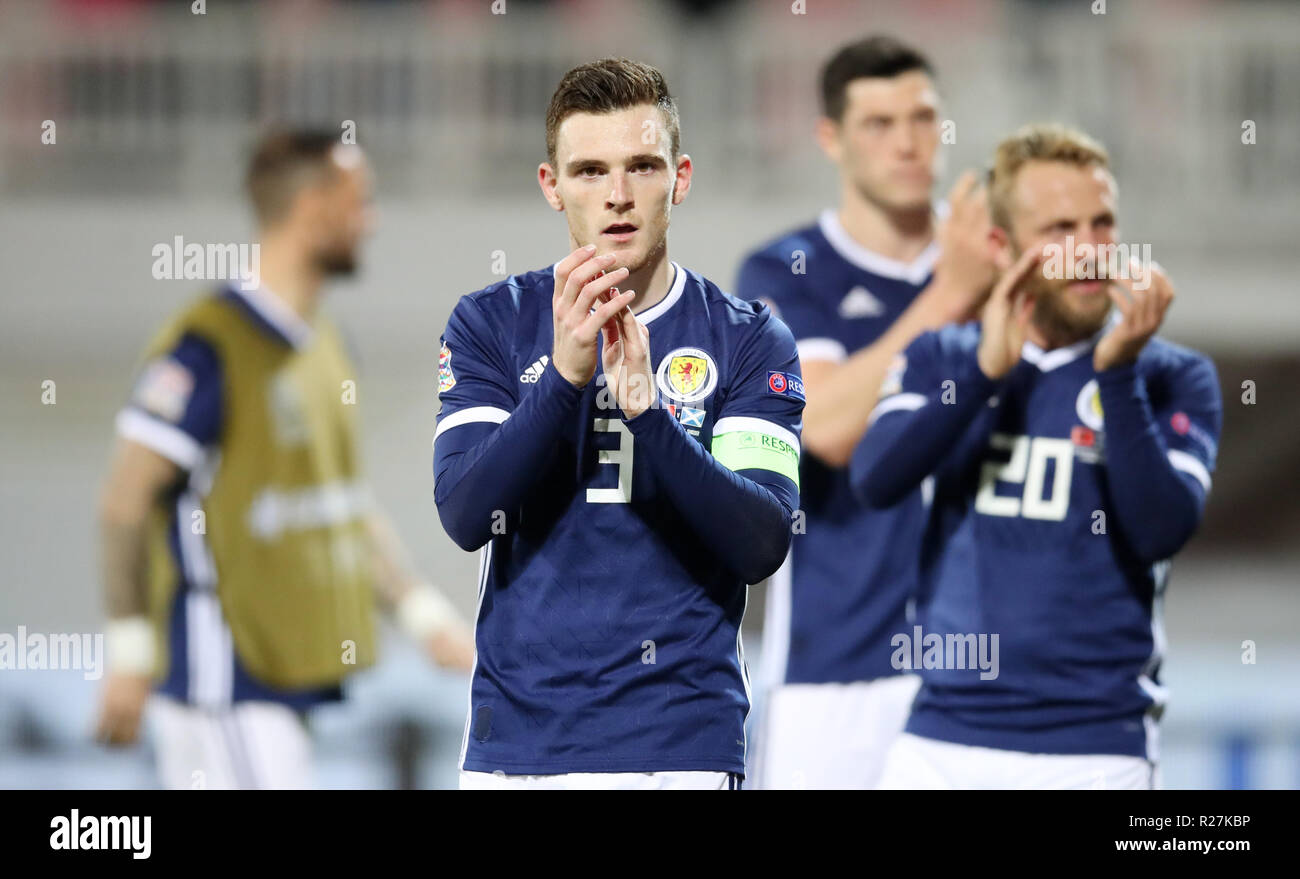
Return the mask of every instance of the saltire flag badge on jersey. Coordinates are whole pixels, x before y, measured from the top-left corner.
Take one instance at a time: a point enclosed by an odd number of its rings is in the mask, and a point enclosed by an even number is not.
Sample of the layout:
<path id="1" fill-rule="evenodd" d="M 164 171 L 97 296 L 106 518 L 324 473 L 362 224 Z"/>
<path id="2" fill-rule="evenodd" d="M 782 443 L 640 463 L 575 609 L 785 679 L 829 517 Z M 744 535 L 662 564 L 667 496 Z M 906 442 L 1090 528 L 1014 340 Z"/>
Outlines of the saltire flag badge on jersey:
<path id="1" fill-rule="evenodd" d="M 706 410 L 668 403 L 665 408 L 686 428 L 699 428 L 703 426 Z"/>

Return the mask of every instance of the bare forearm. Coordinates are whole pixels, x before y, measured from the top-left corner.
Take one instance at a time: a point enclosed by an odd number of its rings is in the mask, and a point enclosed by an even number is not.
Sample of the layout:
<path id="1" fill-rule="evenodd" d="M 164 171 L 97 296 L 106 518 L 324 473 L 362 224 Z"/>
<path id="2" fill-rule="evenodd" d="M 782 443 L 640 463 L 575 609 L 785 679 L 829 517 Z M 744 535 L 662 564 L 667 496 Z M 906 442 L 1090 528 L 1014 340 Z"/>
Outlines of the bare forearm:
<path id="1" fill-rule="evenodd" d="M 101 571 L 108 617 L 105 625 L 106 649 L 109 668 L 115 676 L 146 680 L 155 670 L 156 653 L 149 606 L 148 514 L 133 514 L 109 507 L 101 513 Z M 134 693 L 142 684 L 122 684 Z"/>
<path id="2" fill-rule="evenodd" d="M 375 593 L 381 604 L 388 610 L 393 610 L 402 598 L 420 583 L 420 579 L 415 573 L 410 559 L 390 519 L 383 512 L 376 511 L 367 517 L 366 526 L 370 544 Z"/>
<path id="3" fill-rule="evenodd" d="M 115 448 L 112 464 L 100 493 L 99 512 L 101 555 L 101 575 L 110 619 L 141 617 L 147 614 L 149 598 L 149 520 L 154 507 L 165 495 L 167 487 L 175 483 L 181 472 L 173 462 L 150 449 L 130 440 L 119 440 Z"/>
<path id="4" fill-rule="evenodd" d="M 110 619 L 147 616 L 149 591 L 148 578 L 148 538 L 146 521 L 133 518 L 114 518 L 104 514 L 100 521 L 102 581 L 104 585 L 106 605 Z"/>
<path id="5" fill-rule="evenodd" d="M 402 541 L 389 517 L 377 509 L 367 517 L 366 524 L 370 545 L 375 594 L 380 604 L 409 636 L 418 641 L 436 636 L 440 633 L 459 629 L 462 625 L 461 617 L 445 597 L 418 574 Z"/>
<path id="6" fill-rule="evenodd" d="M 958 317 L 945 308 L 939 281 L 935 280 L 924 290 L 876 342 L 856 352 L 818 381 L 807 381 L 807 398 L 802 436 L 805 450 L 834 467 L 848 466 L 856 446 L 866 432 L 869 416 L 878 401 L 880 389 L 892 361 L 921 333 L 938 327 Z"/>

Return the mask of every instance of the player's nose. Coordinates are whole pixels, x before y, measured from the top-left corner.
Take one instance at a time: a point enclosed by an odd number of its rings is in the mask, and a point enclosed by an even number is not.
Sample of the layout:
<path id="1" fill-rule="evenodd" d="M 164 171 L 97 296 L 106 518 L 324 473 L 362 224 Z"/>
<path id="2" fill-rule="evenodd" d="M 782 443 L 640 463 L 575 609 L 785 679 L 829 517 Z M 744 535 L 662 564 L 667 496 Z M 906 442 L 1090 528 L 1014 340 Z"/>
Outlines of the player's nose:
<path id="1" fill-rule="evenodd" d="M 623 208 L 631 206 L 632 202 L 631 188 L 626 174 L 616 172 L 610 175 L 611 189 L 607 197 L 607 208 Z"/>
<path id="2" fill-rule="evenodd" d="M 1109 235 L 1103 230 L 1093 228 L 1083 223 L 1073 232 L 1076 248 L 1094 248 L 1099 245 L 1108 243 Z"/>
<path id="3" fill-rule="evenodd" d="M 919 137 L 910 125 L 895 125 L 895 148 L 901 156 L 913 156 L 918 152 L 919 144 Z"/>

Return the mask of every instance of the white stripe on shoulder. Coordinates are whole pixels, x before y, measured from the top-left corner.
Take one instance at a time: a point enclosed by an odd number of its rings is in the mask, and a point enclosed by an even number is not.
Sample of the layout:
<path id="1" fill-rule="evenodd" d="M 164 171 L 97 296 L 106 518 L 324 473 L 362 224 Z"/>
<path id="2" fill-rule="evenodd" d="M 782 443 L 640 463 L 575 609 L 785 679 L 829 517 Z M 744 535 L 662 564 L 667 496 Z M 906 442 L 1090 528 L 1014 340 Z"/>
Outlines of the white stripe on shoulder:
<path id="1" fill-rule="evenodd" d="M 783 440 L 798 451 L 800 447 L 800 442 L 796 434 L 785 427 L 763 418 L 747 416 L 730 416 L 719 419 L 715 424 L 713 430 L 714 437 L 733 432 L 744 431 L 755 432 Z"/>
<path id="2" fill-rule="evenodd" d="M 133 408 L 124 408 L 118 414 L 114 423 L 119 436 L 138 443 L 167 458 L 185 470 L 193 470 L 203 461 L 205 453 L 202 447 L 193 437 L 174 425 Z"/>
<path id="3" fill-rule="evenodd" d="M 500 424 L 506 420 L 510 414 L 507 410 L 498 407 L 488 406 L 477 406 L 460 410 L 447 416 L 440 421 L 435 432 L 434 440 L 448 429 L 466 424 L 483 422 Z"/>
<path id="4" fill-rule="evenodd" d="M 814 361 L 821 360 L 830 361 L 838 363 L 847 359 L 847 351 L 845 346 L 835 339 L 822 337 L 813 337 L 797 341 L 797 350 L 800 360 Z"/>
<path id="5" fill-rule="evenodd" d="M 909 392 L 895 394 L 885 398 L 874 408 L 869 417 L 868 426 L 874 423 L 880 416 L 893 411 L 914 411 L 924 406 L 928 398 L 923 394 Z"/>
<path id="6" fill-rule="evenodd" d="M 1176 469 L 1187 473 L 1195 478 L 1202 486 L 1204 490 L 1208 493 L 1211 487 L 1211 478 L 1209 472 L 1202 462 L 1192 454 L 1177 450 L 1170 450 L 1167 455 L 1172 466 Z"/>

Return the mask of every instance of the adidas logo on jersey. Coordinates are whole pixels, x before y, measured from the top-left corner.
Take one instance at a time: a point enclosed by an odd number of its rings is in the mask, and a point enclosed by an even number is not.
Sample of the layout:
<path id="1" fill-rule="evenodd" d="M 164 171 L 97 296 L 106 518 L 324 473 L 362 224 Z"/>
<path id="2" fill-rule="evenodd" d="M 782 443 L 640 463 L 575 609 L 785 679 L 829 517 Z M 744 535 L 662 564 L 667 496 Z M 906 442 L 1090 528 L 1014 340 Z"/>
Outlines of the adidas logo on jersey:
<path id="1" fill-rule="evenodd" d="M 539 359 L 532 364 L 520 375 L 519 380 L 524 383 L 538 383 L 546 365 L 549 361 L 549 357 L 543 354 Z"/>
<path id="2" fill-rule="evenodd" d="M 852 288 L 841 301 L 838 310 L 840 317 L 848 319 L 879 316 L 884 313 L 886 306 L 863 286 L 859 285 Z"/>

